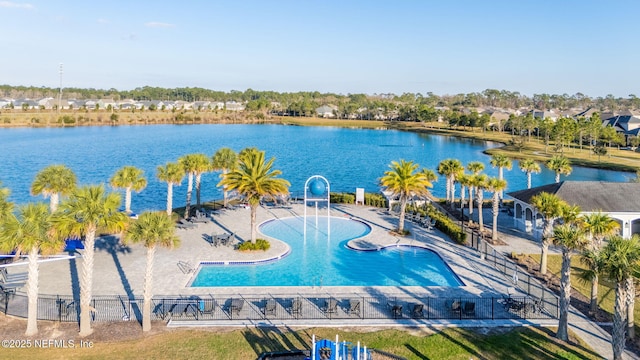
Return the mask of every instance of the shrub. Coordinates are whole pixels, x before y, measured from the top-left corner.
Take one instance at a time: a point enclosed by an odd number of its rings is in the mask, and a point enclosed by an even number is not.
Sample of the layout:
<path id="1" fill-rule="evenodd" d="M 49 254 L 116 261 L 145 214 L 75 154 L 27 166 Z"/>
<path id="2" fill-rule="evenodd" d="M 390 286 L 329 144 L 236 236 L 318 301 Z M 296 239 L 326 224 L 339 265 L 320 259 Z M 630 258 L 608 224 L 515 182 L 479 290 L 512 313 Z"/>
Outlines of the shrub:
<path id="1" fill-rule="evenodd" d="M 331 203 L 355 204 L 355 195 L 350 193 L 331 193 L 330 195 L 330 199 Z"/>
<path id="2" fill-rule="evenodd" d="M 263 239 L 257 239 L 255 244 L 250 241 L 246 241 L 238 245 L 237 249 L 240 251 L 247 251 L 260 250 L 265 251 L 269 249 L 270 248 L 270 244 L 267 240 Z"/>
<path id="3" fill-rule="evenodd" d="M 429 204 L 423 208 L 417 210 L 423 215 L 429 216 L 431 218 L 436 220 L 436 228 L 441 231 L 448 236 L 455 242 L 462 245 L 466 243 L 467 238 L 467 234 L 461 230 L 459 225 L 444 214 L 435 208 L 433 205 Z"/>
<path id="4" fill-rule="evenodd" d="M 365 193 L 365 202 L 364 200 L 365 205 L 374 207 L 385 208 L 387 207 L 387 201 L 385 197 L 381 194 L 375 193 Z"/>

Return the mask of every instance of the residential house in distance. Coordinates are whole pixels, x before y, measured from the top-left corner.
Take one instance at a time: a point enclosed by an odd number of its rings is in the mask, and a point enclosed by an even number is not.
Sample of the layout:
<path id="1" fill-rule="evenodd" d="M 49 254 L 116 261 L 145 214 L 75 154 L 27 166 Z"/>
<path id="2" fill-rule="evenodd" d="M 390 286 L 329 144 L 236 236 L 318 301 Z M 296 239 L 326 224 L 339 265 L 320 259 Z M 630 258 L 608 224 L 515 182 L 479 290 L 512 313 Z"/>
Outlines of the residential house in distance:
<path id="1" fill-rule="evenodd" d="M 333 118 L 335 117 L 335 113 L 338 109 L 338 107 L 333 105 L 324 105 L 315 109 L 316 114 L 320 117 L 327 118 Z"/>

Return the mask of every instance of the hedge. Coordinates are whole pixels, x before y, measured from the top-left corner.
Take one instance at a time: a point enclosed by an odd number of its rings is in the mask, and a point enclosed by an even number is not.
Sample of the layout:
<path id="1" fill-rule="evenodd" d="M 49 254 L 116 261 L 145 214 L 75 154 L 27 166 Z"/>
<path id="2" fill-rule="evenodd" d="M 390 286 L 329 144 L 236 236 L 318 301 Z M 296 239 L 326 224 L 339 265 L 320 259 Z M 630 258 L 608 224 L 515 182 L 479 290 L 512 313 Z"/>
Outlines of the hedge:
<path id="1" fill-rule="evenodd" d="M 265 251 L 269 249 L 270 248 L 270 244 L 267 240 L 263 239 L 257 239 L 255 244 L 250 241 L 246 241 L 238 245 L 237 249 L 240 251 L 244 251 L 261 250 Z"/>

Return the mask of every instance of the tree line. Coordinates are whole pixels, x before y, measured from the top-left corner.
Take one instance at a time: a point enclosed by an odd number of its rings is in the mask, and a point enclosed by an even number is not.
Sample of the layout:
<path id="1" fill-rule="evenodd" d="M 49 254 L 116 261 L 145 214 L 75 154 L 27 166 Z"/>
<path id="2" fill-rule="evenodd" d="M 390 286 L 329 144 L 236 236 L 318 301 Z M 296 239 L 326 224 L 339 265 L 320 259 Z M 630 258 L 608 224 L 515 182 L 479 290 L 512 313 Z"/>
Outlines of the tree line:
<path id="1" fill-rule="evenodd" d="M 281 110 L 304 114 L 308 112 L 310 106 L 314 108 L 321 105 L 332 104 L 340 108 L 339 113 L 353 113 L 352 109 L 369 108 L 373 109 L 384 108 L 395 108 L 400 105 L 436 107 L 485 107 L 517 109 L 524 107 L 545 110 L 549 109 L 594 108 L 603 111 L 614 111 L 624 109 L 640 109 L 640 98 L 633 94 L 623 97 L 616 97 L 610 94 L 605 96 L 591 97 L 579 92 L 575 94 L 535 94 L 528 96 L 515 91 L 488 89 L 480 92 L 464 93 L 452 95 L 437 95 L 432 92 L 423 93 L 383 94 L 351 94 L 325 93 L 307 91 L 293 92 L 259 91 L 253 89 L 224 91 L 193 87 L 168 88 L 145 86 L 130 90 L 81 88 L 62 88 L 64 98 L 91 99 L 108 99 L 119 100 L 123 99 L 176 101 L 180 100 L 189 102 L 200 101 L 233 101 L 251 103 L 251 107 L 260 107 L 267 103 L 277 102 L 281 104 Z M 60 88 L 25 86 L 0 85 L 0 97 L 19 98 L 29 98 L 58 97 Z"/>

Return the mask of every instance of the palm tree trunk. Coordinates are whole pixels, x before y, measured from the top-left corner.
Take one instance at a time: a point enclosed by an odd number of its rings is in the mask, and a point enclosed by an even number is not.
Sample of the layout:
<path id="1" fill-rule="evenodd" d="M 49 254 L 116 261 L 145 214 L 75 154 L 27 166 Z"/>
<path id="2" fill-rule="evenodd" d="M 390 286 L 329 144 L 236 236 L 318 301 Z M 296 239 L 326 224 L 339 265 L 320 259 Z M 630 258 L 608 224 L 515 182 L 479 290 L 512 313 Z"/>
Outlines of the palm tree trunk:
<path id="1" fill-rule="evenodd" d="M 49 207 L 51 213 L 54 213 L 57 209 L 59 201 L 59 193 L 55 192 L 50 194 L 50 205 Z"/>
<path id="2" fill-rule="evenodd" d="M 555 337 L 564 341 L 568 341 L 568 313 L 571 296 L 571 290 L 570 267 L 571 255 L 570 250 L 564 246 L 562 248 L 562 264 L 560 288 L 560 315 L 558 329 Z"/>
<path id="3" fill-rule="evenodd" d="M 626 295 L 627 317 L 627 337 L 632 340 L 635 338 L 634 317 L 634 312 L 635 290 L 635 286 L 634 277 L 630 276 L 626 282 Z"/>
<path id="4" fill-rule="evenodd" d="M 456 183 L 454 178 L 452 178 L 451 191 L 451 206 L 452 210 L 455 203 L 455 187 L 456 189 L 455 183 Z"/>
<path id="5" fill-rule="evenodd" d="M 257 227 L 256 220 L 257 210 L 258 204 L 256 204 L 250 203 L 250 209 L 251 215 L 250 213 L 251 223 L 251 242 L 255 244 L 257 239 Z"/>
<path id="6" fill-rule="evenodd" d="M 543 238 L 541 244 L 541 255 L 540 274 L 545 275 L 547 271 L 547 256 L 549 244 L 549 237 L 553 228 L 553 221 L 545 220 L 545 225 L 543 233 Z"/>
<path id="7" fill-rule="evenodd" d="M 502 180 L 503 180 L 503 167 L 499 167 L 499 179 Z M 503 190 L 500 190 L 499 194 L 499 198 L 501 202 L 503 198 Z"/>
<path id="8" fill-rule="evenodd" d="M 37 322 L 38 285 L 38 247 L 34 246 L 29 253 L 28 258 L 28 284 L 27 288 L 28 302 L 28 320 L 25 335 L 30 336 L 36 335 L 38 333 Z"/>
<path id="9" fill-rule="evenodd" d="M 172 211 L 172 207 L 173 187 L 173 183 L 169 182 L 168 183 L 167 193 L 166 208 L 166 212 L 169 217 L 171 217 Z"/>
<path id="10" fill-rule="evenodd" d="M 465 198 L 466 188 L 465 186 L 461 186 L 461 192 L 460 196 L 461 200 L 460 203 L 460 207 L 461 217 L 463 221 L 464 219 L 464 212 Z"/>
<path id="11" fill-rule="evenodd" d="M 469 186 L 468 188 L 469 196 L 469 224 L 472 224 L 473 222 L 472 217 L 473 219 L 473 203 L 474 199 L 473 194 L 473 186 Z"/>
<path id="12" fill-rule="evenodd" d="M 450 203 L 451 186 L 451 182 L 449 177 L 447 177 L 446 182 L 446 203 Z"/>
<path id="13" fill-rule="evenodd" d="M 626 321 L 626 305 L 625 282 L 624 280 L 616 283 L 615 303 L 612 336 L 612 348 L 614 357 L 613 360 L 622 360 L 622 355 L 625 345 L 625 336 L 627 324 Z"/>
<path id="14" fill-rule="evenodd" d="M 152 245 L 147 248 L 146 270 L 145 273 L 145 280 L 143 294 L 143 331 L 149 331 L 151 328 L 151 302 L 153 294 L 152 293 L 153 269 L 154 257 L 156 246 Z"/>
<path id="15" fill-rule="evenodd" d="M 200 193 L 201 181 L 201 173 L 198 173 L 195 178 L 196 193 L 197 207 L 199 209 L 200 209 L 201 199 Z"/>
<path id="16" fill-rule="evenodd" d="M 590 312 L 594 314 L 597 312 L 598 308 L 598 303 L 597 294 L 598 294 L 599 278 L 597 272 L 593 277 L 591 285 L 590 304 Z"/>
<path id="17" fill-rule="evenodd" d="M 481 234 L 481 236 L 484 230 L 483 219 L 483 213 L 482 209 L 483 203 L 483 193 L 482 189 L 478 189 L 477 193 L 478 209 L 478 214 L 479 230 Z"/>
<path id="18" fill-rule="evenodd" d="M 185 219 L 189 219 L 190 215 L 190 210 L 191 200 L 193 188 L 193 173 L 189 173 L 188 176 L 187 192 L 186 199 L 186 204 L 184 217 Z"/>
<path id="19" fill-rule="evenodd" d="M 498 192 L 494 192 L 493 199 L 492 216 L 493 214 L 492 233 L 492 239 L 494 242 L 497 241 L 497 229 L 498 225 L 499 205 L 499 201 L 500 201 Z"/>
<path id="20" fill-rule="evenodd" d="M 404 224 L 406 212 L 407 197 L 403 195 L 400 198 L 400 202 L 401 202 L 398 226 L 398 232 L 399 234 L 403 234 L 404 230 Z"/>
<path id="21" fill-rule="evenodd" d="M 83 256 L 83 265 L 80 282 L 81 287 L 80 292 L 80 329 L 79 336 L 84 337 L 90 335 L 93 331 L 91 327 L 91 315 L 92 309 L 90 304 L 92 297 L 92 283 L 94 260 L 94 250 L 96 229 L 93 226 L 87 229 L 85 244 L 85 250 Z"/>
<path id="22" fill-rule="evenodd" d="M 126 213 L 131 213 L 131 187 L 127 187 L 125 191 L 125 209 Z"/>
<path id="23" fill-rule="evenodd" d="M 559 183 L 560 181 L 560 173 L 558 172 L 556 172 L 555 177 L 555 183 Z"/>
<path id="24" fill-rule="evenodd" d="M 531 172 L 527 172 L 527 188 L 530 189 L 531 187 L 532 174 Z"/>
<path id="25" fill-rule="evenodd" d="M 226 208 L 228 205 L 228 195 L 227 186 L 223 186 L 223 206 Z M 223 178 L 228 172 L 228 170 L 227 169 L 223 169 Z"/>

